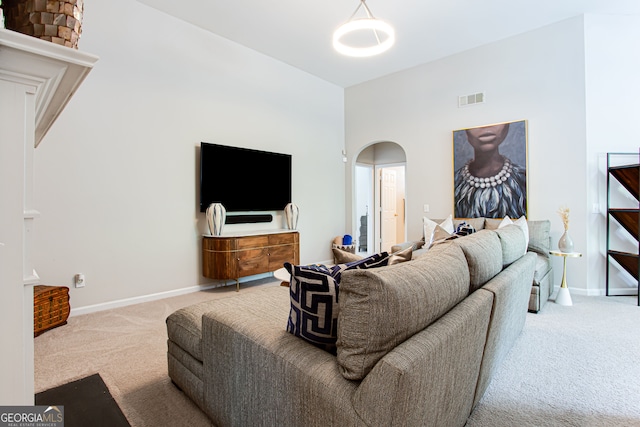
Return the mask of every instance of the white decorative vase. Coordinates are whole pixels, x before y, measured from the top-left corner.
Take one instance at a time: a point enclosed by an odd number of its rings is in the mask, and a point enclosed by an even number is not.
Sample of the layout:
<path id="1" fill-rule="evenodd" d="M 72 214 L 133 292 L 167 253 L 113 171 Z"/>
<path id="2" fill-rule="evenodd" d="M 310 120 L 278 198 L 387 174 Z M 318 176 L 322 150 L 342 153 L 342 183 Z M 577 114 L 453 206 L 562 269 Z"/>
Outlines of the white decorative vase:
<path id="1" fill-rule="evenodd" d="M 221 203 L 213 203 L 206 209 L 206 215 L 207 221 L 211 235 L 218 236 L 222 235 L 222 230 L 225 223 L 226 217 L 226 210 Z"/>
<path id="2" fill-rule="evenodd" d="M 289 203 L 284 207 L 284 212 L 288 229 L 293 230 L 297 228 L 298 219 L 299 215 L 299 208 L 293 203 Z"/>
<path id="3" fill-rule="evenodd" d="M 569 236 L 567 231 L 565 230 L 561 237 L 560 238 L 558 244 L 558 248 L 561 252 L 566 253 L 572 253 L 574 245 L 572 240 Z"/>

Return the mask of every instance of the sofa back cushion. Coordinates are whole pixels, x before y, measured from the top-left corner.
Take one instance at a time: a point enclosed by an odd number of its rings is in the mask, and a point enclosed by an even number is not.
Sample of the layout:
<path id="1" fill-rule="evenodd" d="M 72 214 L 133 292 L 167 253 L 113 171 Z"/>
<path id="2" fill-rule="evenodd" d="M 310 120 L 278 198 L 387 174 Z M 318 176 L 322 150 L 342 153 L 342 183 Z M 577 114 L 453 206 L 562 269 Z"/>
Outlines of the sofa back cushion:
<path id="1" fill-rule="evenodd" d="M 340 311 L 338 321 L 337 346 L 337 359 L 340 371 L 346 379 L 359 380 L 365 377 L 377 362 L 392 349 L 429 325 L 466 297 L 469 289 L 469 272 L 464 254 L 459 247 L 447 244 L 413 261 L 372 270 L 352 270 L 343 272 L 340 287 Z"/>
<path id="2" fill-rule="evenodd" d="M 485 218 L 485 229 L 491 230 L 495 230 L 499 227 L 503 220 L 503 218 Z"/>
<path id="3" fill-rule="evenodd" d="M 529 230 L 529 242 L 528 249 L 546 257 L 549 258 L 550 243 L 549 239 L 550 229 L 550 220 L 531 220 L 527 222 Z"/>
<path id="4" fill-rule="evenodd" d="M 529 237 L 528 246 L 528 250 L 536 252 L 546 257 L 549 257 L 550 243 L 549 245 L 550 222 L 549 220 L 527 220 L 527 224 Z M 502 221 L 502 219 L 493 219 L 487 218 L 485 221 L 485 228 L 493 230 L 497 229 Z"/>
<path id="5" fill-rule="evenodd" d="M 488 230 L 484 229 L 463 238 L 453 240 L 453 243 L 461 248 L 465 256 L 469 267 L 470 281 L 470 286 L 467 293 L 472 293 L 483 285 L 501 271 L 503 266 L 502 247 L 498 236 L 495 231 Z"/>
<path id="6" fill-rule="evenodd" d="M 527 250 L 527 243 L 522 229 L 517 224 L 510 224 L 495 230 L 500 240 L 502 251 L 503 268 L 507 267 L 525 254 Z"/>

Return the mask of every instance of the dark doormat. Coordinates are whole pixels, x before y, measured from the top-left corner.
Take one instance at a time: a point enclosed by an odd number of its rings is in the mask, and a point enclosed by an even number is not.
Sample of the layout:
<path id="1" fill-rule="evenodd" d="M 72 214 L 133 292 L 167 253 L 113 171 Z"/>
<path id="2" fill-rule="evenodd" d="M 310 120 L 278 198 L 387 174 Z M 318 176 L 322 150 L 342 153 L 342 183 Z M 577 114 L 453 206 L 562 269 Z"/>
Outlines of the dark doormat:
<path id="1" fill-rule="evenodd" d="M 35 405 L 64 406 L 64 427 L 130 427 L 130 425 L 99 374 L 95 374 L 42 392 L 35 394 Z"/>

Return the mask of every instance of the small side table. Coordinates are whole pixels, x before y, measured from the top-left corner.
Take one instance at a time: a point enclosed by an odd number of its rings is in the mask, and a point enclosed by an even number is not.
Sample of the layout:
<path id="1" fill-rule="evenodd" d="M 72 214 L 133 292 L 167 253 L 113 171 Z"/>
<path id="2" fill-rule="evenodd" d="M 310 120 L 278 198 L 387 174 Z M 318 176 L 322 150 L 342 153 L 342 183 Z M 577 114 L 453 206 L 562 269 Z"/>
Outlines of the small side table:
<path id="1" fill-rule="evenodd" d="M 290 277 L 291 277 L 290 273 L 286 270 L 287 269 L 283 267 L 273 272 L 274 277 L 280 280 L 281 282 L 281 286 L 289 286 Z"/>
<path id="2" fill-rule="evenodd" d="M 572 301 L 569 290 L 567 286 L 566 275 L 566 264 L 567 258 L 582 257 L 582 253 L 574 252 L 567 253 L 553 250 L 549 252 L 551 255 L 563 257 L 563 273 L 561 285 L 555 300 L 556 303 L 565 306 L 572 306 Z"/>

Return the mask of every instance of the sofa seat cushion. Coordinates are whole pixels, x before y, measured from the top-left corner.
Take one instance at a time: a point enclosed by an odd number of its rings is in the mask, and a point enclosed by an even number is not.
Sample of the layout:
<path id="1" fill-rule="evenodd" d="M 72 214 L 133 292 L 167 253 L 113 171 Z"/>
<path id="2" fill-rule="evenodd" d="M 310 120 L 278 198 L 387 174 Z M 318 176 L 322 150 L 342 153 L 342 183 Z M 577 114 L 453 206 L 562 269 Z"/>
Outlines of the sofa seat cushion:
<path id="1" fill-rule="evenodd" d="M 307 343 L 284 330 L 290 307 L 288 288 L 277 285 L 268 285 L 263 288 L 247 293 L 242 292 L 236 297 L 218 300 L 215 309 L 203 317 L 203 346 L 206 356 L 204 362 L 206 412 L 213 426 L 276 426 L 288 427 L 305 426 L 365 426 L 353 409 L 352 397 L 359 384 L 345 379 L 338 370 L 335 355 Z"/>
<path id="2" fill-rule="evenodd" d="M 338 321 L 337 358 L 341 373 L 346 379 L 357 380 L 364 378 L 378 361 L 392 349 L 429 325 L 467 296 L 469 288 L 469 272 L 465 256 L 459 247 L 448 244 L 438 246 L 425 255 L 412 261 L 378 269 L 345 271 L 342 276 L 340 288 L 340 311 Z"/>
<path id="3" fill-rule="evenodd" d="M 536 261 L 533 282 L 534 285 L 539 285 L 548 273 L 552 268 L 552 264 L 550 259 L 548 256 L 544 256 L 536 253 Z"/>

